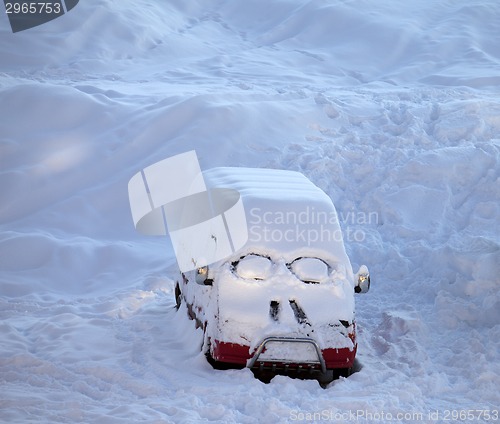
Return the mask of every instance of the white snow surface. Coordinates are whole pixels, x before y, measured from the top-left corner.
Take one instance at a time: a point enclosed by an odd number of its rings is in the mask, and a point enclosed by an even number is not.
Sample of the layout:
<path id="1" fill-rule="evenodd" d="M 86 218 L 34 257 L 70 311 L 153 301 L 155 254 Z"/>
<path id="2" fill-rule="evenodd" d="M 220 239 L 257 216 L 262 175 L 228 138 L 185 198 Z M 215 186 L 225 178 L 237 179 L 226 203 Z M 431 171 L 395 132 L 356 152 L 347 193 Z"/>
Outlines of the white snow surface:
<path id="1" fill-rule="evenodd" d="M 194 423 L 199 422 L 278 423 L 332 419 L 352 412 L 359 422 L 439 422 L 453 411 L 488 410 L 492 417 L 500 405 L 500 242 L 499 238 L 500 186 L 500 3 L 496 0 L 418 1 L 311 0 L 185 1 L 82 0 L 70 13 L 44 25 L 12 35 L 5 13 L 0 15 L 0 421 L 8 423 L 42 422 L 53 423 Z M 175 259 L 168 239 L 141 236 L 135 232 L 127 199 L 127 183 L 133 175 L 154 162 L 194 148 L 203 170 L 216 166 L 277 168 L 302 172 L 334 200 L 353 267 L 366 264 L 371 270 L 372 290 L 356 297 L 359 372 L 321 388 L 317 382 L 277 376 L 266 386 L 246 370 L 214 371 L 200 352 L 202 335 L 186 317 L 186 308 L 174 309 Z M 477 414 L 464 422 L 493 422 Z"/>

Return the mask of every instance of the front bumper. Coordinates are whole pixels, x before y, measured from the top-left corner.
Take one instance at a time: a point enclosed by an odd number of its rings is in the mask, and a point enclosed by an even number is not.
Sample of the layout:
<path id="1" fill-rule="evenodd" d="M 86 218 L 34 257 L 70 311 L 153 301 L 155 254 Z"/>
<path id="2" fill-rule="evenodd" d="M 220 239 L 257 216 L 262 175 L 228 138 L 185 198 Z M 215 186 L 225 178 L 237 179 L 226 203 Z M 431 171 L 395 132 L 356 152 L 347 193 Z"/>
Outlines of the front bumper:
<path id="1" fill-rule="evenodd" d="M 267 337 L 259 343 L 258 347 L 251 351 L 249 346 L 235 343 L 230 343 L 216 340 L 212 340 L 210 353 L 213 359 L 218 362 L 245 366 L 251 368 L 260 368 L 265 367 L 293 369 L 305 369 L 319 370 L 325 373 L 327 369 L 339 369 L 350 368 L 354 365 L 354 361 L 356 354 L 356 345 L 351 349 L 346 347 L 342 348 L 325 348 L 321 349 L 319 345 L 315 340 L 310 338 L 278 337 Z M 273 343 L 286 343 L 300 345 L 310 345 L 315 353 L 313 360 L 309 357 L 304 359 L 298 358 L 285 358 L 281 357 L 273 358 L 267 358 L 261 355 L 266 352 L 266 345 Z"/>

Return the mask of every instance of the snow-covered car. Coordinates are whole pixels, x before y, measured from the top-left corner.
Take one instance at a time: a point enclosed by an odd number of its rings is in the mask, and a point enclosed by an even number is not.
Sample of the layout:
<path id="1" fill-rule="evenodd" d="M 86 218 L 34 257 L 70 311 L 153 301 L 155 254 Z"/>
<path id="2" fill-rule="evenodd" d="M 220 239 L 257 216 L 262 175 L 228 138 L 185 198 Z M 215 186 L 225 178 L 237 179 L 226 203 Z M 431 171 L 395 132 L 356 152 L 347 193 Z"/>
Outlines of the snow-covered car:
<path id="1" fill-rule="evenodd" d="M 259 369 L 331 372 L 335 370 L 341 374 L 349 374 L 353 366 L 357 348 L 354 306 L 354 293 L 369 291 L 370 279 L 366 265 L 354 274 L 344 246 L 342 234 L 335 208 L 330 198 L 301 173 L 282 170 L 243 168 L 213 168 L 202 173 L 208 187 L 224 187 L 236 190 L 240 193 L 246 215 L 248 238 L 246 244 L 231 257 L 214 264 L 182 273 L 174 289 L 178 308 L 185 302 L 188 314 L 204 332 L 204 348 L 210 360 L 216 364 L 230 364 Z"/>

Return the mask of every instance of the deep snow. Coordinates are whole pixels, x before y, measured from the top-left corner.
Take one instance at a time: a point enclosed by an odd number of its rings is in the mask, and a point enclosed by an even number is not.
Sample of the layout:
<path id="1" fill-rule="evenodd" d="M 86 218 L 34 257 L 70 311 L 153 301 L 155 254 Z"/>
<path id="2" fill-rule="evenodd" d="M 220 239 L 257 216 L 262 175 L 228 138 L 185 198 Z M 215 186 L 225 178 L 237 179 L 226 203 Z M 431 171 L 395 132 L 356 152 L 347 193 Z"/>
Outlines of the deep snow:
<path id="1" fill-rule="evenodd" d="M 5 13 L 0 16 L 0 327 L 0 420 L 4 422 L 221 422 L 272 423 L 363 414 L 358 422 L 408 422 L 414 412 L 414 422 L 437 422 L 429 412 L 439 412 L 441 421 L 454 411 L 489 410 L 491 418 L 500 407 L 500 251 L 499 247 L 500 5 L 496 0 L 462 0 L 434 2 L 291 0 L 210 1 L 82 0 L 70 13 L 42 26 L 12 35 Z M 333 198 L 346 236 L 346 246 L 354 267 L 367 263 L 372 275 L 372 291 L 356 298 L 360 371 L 323 389 L 316 382 L 277 377 L 265 386 L 247 370 L 214 371 L 199 351 L 201 336 L 174 303 L 175 260 L 169 240 L 136 234 L 128 205 L 127 182 L 136 172 L 157 161 L 194 148 L 203 170 L 217 166 L 255 166 L 301 171 Z M 475 412 L 474 422 L 493 422 Z"/>

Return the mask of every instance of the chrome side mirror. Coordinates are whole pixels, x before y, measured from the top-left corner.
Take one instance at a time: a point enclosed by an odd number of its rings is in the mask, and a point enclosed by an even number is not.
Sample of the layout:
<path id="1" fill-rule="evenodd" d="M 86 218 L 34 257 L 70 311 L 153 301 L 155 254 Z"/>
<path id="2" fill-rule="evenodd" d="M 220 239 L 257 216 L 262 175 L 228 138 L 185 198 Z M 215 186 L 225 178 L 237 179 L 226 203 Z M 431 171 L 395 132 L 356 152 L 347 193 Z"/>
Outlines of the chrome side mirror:
<path id="1" fill-rule="evenodd" d="M 355 278 L 356 284 L 354 289 L 356 294 L 357 293 L 366 293 L 369 291 L 370 285 L 370 275 L 368 269 L 365 265 L 362 265 L 359 269 L 359 271 L 355 274 Z"/>

